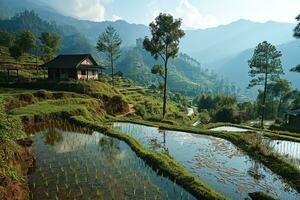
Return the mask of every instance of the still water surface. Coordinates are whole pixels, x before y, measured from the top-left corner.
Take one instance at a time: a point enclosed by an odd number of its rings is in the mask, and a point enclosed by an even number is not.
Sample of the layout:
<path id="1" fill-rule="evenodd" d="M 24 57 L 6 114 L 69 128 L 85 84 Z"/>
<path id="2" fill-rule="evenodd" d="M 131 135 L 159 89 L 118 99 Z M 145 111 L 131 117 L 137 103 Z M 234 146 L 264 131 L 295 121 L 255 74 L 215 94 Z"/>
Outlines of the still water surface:
<path id="1" fill-rule="evenodd" d="M 173 158 L 177 160 L 188 170 L 204 181 L 213 188 L 218 191 L 233 199 L 242 199 L 248 196 L 248 193 L 260 191 L 263 191 L 281 199 L 300 199 L 300 194 L 283 181 L 280 177 L 273 173 L 263 165 L 255 161 L 238 149 L 229 141 L 215 137 L 176 131 L 162 130 L 155 127 L 151 127 L 128 123 L 114 123 L 113 128 L 130 135 L 137 139 L 148 148 L 154 151 L 163 151 L 169 153 Z"/>
<path id="2" fill-rule="evenodd" d="M 36 156 L 36 167 L 33 172 L 29 175 L 30 195 L 31 199 L 55 199 L 65 200 L 72 199 L 82 200 L 93 199 L 196 199 L 178 185 L 163 177 L 159 176 L 138 157 L 136 155 L 127 144 L 122 141 L 105 136 L 98 132 L 93 132 L 91 135 L 78 132 L 68 132 L 57 129 L 49 129 L 38 133 L 33 137 L 34 143 L 33 149 Z"/>

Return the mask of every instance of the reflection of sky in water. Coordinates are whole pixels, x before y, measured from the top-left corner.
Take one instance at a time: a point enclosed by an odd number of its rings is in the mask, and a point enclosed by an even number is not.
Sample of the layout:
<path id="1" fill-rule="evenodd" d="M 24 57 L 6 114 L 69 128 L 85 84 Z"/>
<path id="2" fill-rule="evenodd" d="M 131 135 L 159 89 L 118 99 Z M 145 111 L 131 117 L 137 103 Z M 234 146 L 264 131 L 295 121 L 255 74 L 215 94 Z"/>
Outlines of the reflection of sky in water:
<path id="1" fill-rule="evenodd" d="M 195 199 L 192 196 L 179 186 L 165 178 L 159 176 L 137 156 L 125 142 L 108 137 L 100 133 L 95 132 L 91 135 L 72 132 L 66 132 L 56 129 L 52 129 L 37 134 L 33 137 L 34 143 L 33 149 L 36 156 L 36 169 L 29 176 L 29 183 L 31 194 L 34 200 L 47 199 L 82 200 L 91 199 L 132 199 L 136 200 L 143 199 L 176 199 L 180 198 L 187 199 Z"/>
<path id="2" fill-rule="evenodd" d="M 270 143 L 270 145 L 274 150 L 276 152 L 283 156 L 289 160 L 299 168 L 300 168 L 300 143 L 288 141 L 272 140 Z"/>
<path id="3" fill-rule="evenodd" d="M 236 132 L 246 132 L 250 130 L 242 128 L 241 128 L 230 126 L 222 126 L 218 127 L 210 129 L 210 130 L 215 131 L 221 131 Z"/>
<path id="4" fill-rule="evenodd" d="M 219 138 L 175 131 L 160 130 L 154 127 L 149 127 L 140 125 L 124 123 L 115 123 L 113 126 L 122 132 L 132 135 L 149 148 L 156 151 L 166 150 L 172 157 L 180 162 L 190 171 L 198 176 L 208 184 L 218 191 L 232 198 L 237 199 L 245 198 L 249 192 L 263 191 L 268 192 L 273 195 L 281 197 L 283 199 L 299 199 L 300 195 L 294 190 L 280 180 L 278 176 L 274 174 L 268 169 L 262 165 L 256 162 L 240 151 L 230 142 Z"/>

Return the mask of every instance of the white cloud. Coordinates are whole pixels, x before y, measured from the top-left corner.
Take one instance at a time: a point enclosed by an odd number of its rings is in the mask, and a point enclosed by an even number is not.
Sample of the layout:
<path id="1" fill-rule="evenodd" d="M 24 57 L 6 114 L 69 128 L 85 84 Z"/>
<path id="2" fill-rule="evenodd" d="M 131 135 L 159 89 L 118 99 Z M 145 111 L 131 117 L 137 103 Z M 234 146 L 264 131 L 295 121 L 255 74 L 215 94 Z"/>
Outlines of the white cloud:
<path id="1" fill-rule="evenodd" d="M 123 18 L 119 16 L 115 15 L 113 15 L 112 18 L 113 21 L 122 20 Z"/>
<path id="2" fill-rule="evenodd" d="M 103 5 L 102 0 L 52 0 L 53 1 L 48 1 L 49 4 L 58 11 L 63 14 L 67 16 L 75 17 L 75 18 L 88 20 L 95 21 L 101 21 L 105 20 L 106 15 L 106 11 L 104 6 Z M 109 3 L 112 1 L 108 0 L 103 0 L 105 3 Z"/>
<path id="3" fill-rule="evenodd" d="M 203 29 L 216 26 L 219 24 L 217 20 L 214 16 L 210 15 L 205 15 L 200 12 L 198 8 L 190 3 L 189 0 L 179 0 L 178 4 L 175 10 L 175 16 L 181 18 L 183 22 L 184 27 L 188 28 L 199 29 Z"/>

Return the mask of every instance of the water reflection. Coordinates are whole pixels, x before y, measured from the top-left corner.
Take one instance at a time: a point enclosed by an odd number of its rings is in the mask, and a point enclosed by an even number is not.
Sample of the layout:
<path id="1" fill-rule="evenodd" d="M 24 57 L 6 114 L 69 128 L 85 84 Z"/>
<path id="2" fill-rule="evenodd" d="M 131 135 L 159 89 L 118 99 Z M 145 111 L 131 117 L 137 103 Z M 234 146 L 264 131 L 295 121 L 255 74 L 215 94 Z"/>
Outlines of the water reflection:
<path id="1" fill-rule="evenodd" d="M 54 145 L 62 142 L 63 141 L 63 137 L 61 132 L 56 129 L 52 128 L 48 130 L 44 135 L 44 143 L 49 145 L 54 146 Z"/>
<path id="2" fill-rule="evenodd" d="M 37 134 L 33 137 L 34 143 L 33 149 L 37 158 L 34 172 L 29 175 L 30 199 L 62 199 L 66 200 L 73 199 L 81 200 L 92 199 L 196 199 L 182 188 L 166 178 L 159 176 L 139 158 L 135 154 L 126 143 L 106 136 L 98 132 L 94 132 L 90 135 L 76 132 L 66 132 L 59 129 L 50 129 Z"/>
<path id="3" fill-rule="evenodd" d="M 286 158 L 299 168 L 300 168 L 300 143 L 290 141 L 272 140 L 268 140 L 269 142 L 269 146 L 274 149 L 274 151 L 278 153 Z"/>
<path id="4" fill-rule="evenodd" d="M 184 167 L 204 181 L 216 190 L 234 199 L 243 199 L 247 197 L 248 193 L 260 191 L 264 191 L 282 199 L 299 199 L 300 195 L 287 184 L 282 181 L 278 176 L 274 174 L 267 168 L 253 160 L 234 146 L 233 144 L 226 140 L 210 136 L 200 135 L 176 131 L 165 131 L 162 133 L 158 128 L 128 123 L 114 123 L 113 127 L 121 131 L 134 137 L 147 147 L 156 151 L 161 151 L 167 149 L 170 155 L 181 163 Z M 150 141 L 155 140 L 155 144 L 164 144 L 164 147 L 157 145 L 155 149 Z"/>

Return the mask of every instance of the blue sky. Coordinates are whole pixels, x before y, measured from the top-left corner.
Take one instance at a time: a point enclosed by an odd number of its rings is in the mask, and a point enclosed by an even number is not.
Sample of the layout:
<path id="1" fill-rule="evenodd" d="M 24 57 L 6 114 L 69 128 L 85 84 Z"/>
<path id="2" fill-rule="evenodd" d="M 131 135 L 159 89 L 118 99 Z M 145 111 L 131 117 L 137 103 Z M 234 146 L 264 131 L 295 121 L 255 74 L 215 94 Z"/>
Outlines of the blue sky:
<path id="1" fill-rule="evenodd" d="M 58 10 L 63 14 L 81 19 L 86 19 L 94 21 L 113 20 L 122 19 L 131 23 L 148 24 L 161 12 L 169 13 L 173 15 L 177 18 L 182 18 L 184 28 L 189 29 L 207 28 L 229 23 L 241 19 L 246 19 L 261 22 L 270 21 L 289 22 L 293 23 L 295 22 L 294 18 L 300 13 L 300 0 L 39 0 L 46 2 Z"/>

